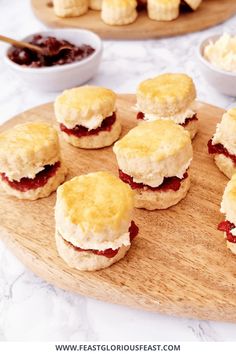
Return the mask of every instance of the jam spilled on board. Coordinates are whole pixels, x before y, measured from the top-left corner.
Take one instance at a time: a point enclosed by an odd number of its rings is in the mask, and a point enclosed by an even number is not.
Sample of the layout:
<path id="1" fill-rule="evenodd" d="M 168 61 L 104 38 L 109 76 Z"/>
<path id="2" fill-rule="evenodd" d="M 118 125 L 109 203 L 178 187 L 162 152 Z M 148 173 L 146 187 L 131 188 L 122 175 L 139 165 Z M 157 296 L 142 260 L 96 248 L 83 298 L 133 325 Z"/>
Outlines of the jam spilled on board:
<path id="1" fill-rule="evenodd" d="M 1 173 L 0 175 L 3 181 L 7 182 L 11 188 L 13 188 L 21 192 L 26 192 L 29 190 L 36 189 L 45 185 L 51 177 L 55 175 L 57 171 L 61 164 L 60 161 L 52 165 L 45 165 L 43 170 L 36 174 L 35 178 L 32 179 L 27 177 L 21 178 L 21 180 L 19 181 L 10 181 L 8 177 L 7 177 L 5 173 Z"/>
<path id="2" fill-rule="evenodd" d="M 95 255 L 104 256 L 108 258 L 112 258 L 118 254 L 120 248 L 114 250 L 111 248 L 101 251 L 100 250 L 84 249 L 80 248 L 75 246 L 69 242 L 65 240 L 64 240 L 66 243 L 73 247 L 76 251 L 81 252 L 89 252 L 95 254 Z M 133 222 L 135 221 L 131 221 L 131 224 L 129 228 L 130 238 L 130 243 L 136 237 L 139 231 L 139 230 L 138 226 Z"/>
<path id="3" fill-rule="evenodd" d="M 81 137 L 93 135 L 97 135 L 98 134 L 102 131 L 111 131 L 112 127 L 116 120 L 116 114 L 115 112 L 112 114 L 113 115 L 108 117 L 103 120 L 101 126 L 95 129 L 93 129 L 89 130 L 89 129 L 81 125 L 77 125 L 73 128 L 71 129 L 67 128 L 64 124 L 60 124 L 60 127 L 61 131 L 62 131 L 69 135 L 73 135 L 79 138 Z"/>
<path id="4" fill-rule="evenodd" d="M 11 47 L 8 54 L 9 59 L 17 64 L 33 68 L 47 67 L 51 66 L 69 64 L 75 62 L 80 61 L 88 57 L 94 53 L 95 49 L 89 45 L 83 44 L 81 46 L 77 46 L 65 40 L 59 40 L 54 37 L 44 37 L 41 35 L 34 35 L 32 39 L 27 42 L 36 45 L 46 50 L 49 55 L 42 55 L 35 52 L 27 48 L 23 48 Z M 54 53 L 61 47 L 66 45 L 72 49 L 65 49 L 61 51 L 55 55 Z"/>
<path id="5" fill-rule="evenodd" d="M 119 176 L 122 181 L 130 185 L 132 189 L 142 189 L 154 191 L 163 191 L 163 192 L 171 190 L 175 191 L 179 190 L 181 186 L 181 182 L 188 177 L 188 173 L 186 171 L 184 175 L 182 179 L 181 179 L 177 177 L 170 177 L 164 178 L 164 179 L 163 183 L 159 186 L 157 187 L 153 187 L 146 185 L 142 183 L 138 183 L 133 181 L 133 177 L 130 176 L 124 173 L 123 171 L 119 170 Z"/>
<path id="6" fill-rule="evenodd" d="M 236 243 L 236 236 L 234 236 L 232 235 L 231 230 L 235 228 L 235 225 L 232 223 L 226 220 L 224 221 L 222 221 L 218 226 L 218 230 L 221 231 L 222 231 L 226 233 L 226 237 L 227 241 L 231 242 L 232 243 Z"/>
<path id="7" fill-rule="evenodd" d="M 197 115 L 198 114 L 194 114 L 191 118 L 186 118 L 186 119 L 184 123 L 178 124 L 180 125 L 184 127 L 185 127 L 191 122 L 195 120 L 197 121 L 198 120 Z M 143 112 L 138 112 L 136 118 L 139 120 L 144 120 L 145 116 Z"/>
<path id="8" fill-rule="evenodd" d="M 221 144 L 212 144 L 212 138 L 208 143 L 208 150 L 209 154 L 222 154 L 231 159 L 236 166 L 236 156 L 234 155 L 229 153 L 227 149 Z"/>

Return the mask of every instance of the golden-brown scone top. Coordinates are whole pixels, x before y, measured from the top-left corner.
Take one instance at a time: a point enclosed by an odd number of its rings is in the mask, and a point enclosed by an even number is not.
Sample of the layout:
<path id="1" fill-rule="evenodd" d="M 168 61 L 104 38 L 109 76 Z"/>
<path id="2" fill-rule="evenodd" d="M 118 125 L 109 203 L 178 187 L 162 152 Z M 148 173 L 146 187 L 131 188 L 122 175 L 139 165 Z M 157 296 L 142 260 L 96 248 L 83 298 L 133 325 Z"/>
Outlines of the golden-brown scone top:
<path id="1" fill-rule="evenodd" d="M 146 81 L 141 82 L 137 90 L 137 102 L 139 110 L 145 113 L 149 113 L 158 114 L 162 116 L 174 115 L 184 110 L 189 107 L 196 97 L 196 91 L 195 86 L 192 79 L 188 75 L 179 73 L 166 73 L 158 76 L 152 79 L 144 80 Z"/>
<path id="2" fill-rule="evenodd" d="M 18 173 L 20 174 L 24 169 L 26 170 L 30 167 L 38 167 L 57 162 L 60 157 L 60 152 L 58 134 L 51 124 L 43 122 L 35 122 L 29 123 L 21 124 L 7 130 L 0 134 L 0 172 L 5 172 L 10 179 L 16 177 Z M 24 175 L 20 177 L 24 177 Z"/>
<path id="3" fill-rule="evenodd" d="M 134 205 L 134 197 L 133 192 L 129 186 L 110 173 L 106 172 L 94 172 L 86 175 L 82 175 L 74 178 L 60 186 L 57 191 L 57 208 L 62 208 L 64 212 L 64 216 L 73 224 L 79 226 L 81 230 L 86 232 L 88 228 L 91 228 L 95 233 L 103 231 L 108 225 L 111 230 L 115 230 L 120 229 L 122 222 L 127 219 L 127 214 L 130 215 Z"/>
<path id="4" fill-rule="evenodd" d="M 129 6 L 136 7 L 137 3 L 137 1 L 135 0 L 103 0 L 104 4 L 109 7 L 114 8 L 131 7 Z"/>
<path id="5" fill-rule="evenodd" d="M 182 127 L 169 120 L 159 120 L 155 121 L 142 123 L 128 132 L 122 139 L 115 143 L 113 150 L 117 154 L 121 153 L 125 158 L 146 157 L 150 157 L 153 161 L 158 162 L 176 154 L 182 150 L 185 146 L 190 145 L 191 147 L 191 141 L 189 133 Z"/>
<path id="6" fill-rule="evenodd" d="M 99 118 L 104 119 L 112 114 L 115 110 L 116 94 L 111 90 L 106 88 L 93 86 L 84 86 L 71 89 L 64 91 L 61 95 L 57 97 L 54 105 L 56 118 L 61 123 L 65 124 L 69 128 L 74 128 L 78 124 L 84 125 L 83 123 L 90 120 L 95 118 Z"/>

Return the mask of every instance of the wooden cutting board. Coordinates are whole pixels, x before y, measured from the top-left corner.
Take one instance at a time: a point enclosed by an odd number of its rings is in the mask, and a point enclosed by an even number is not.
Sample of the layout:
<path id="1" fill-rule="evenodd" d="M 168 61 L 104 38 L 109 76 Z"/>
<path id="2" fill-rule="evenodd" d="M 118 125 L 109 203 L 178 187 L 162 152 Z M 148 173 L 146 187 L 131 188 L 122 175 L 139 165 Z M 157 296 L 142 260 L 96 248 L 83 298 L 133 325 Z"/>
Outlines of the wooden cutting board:
<path id="1" fill-rule="evenodd" d="M 200 121 L 200 130 L 194 141 L 194 160 L 191 167 L 192 183 L 190 191 L 184 201 L 167 210 L 150 212 L 136 209 L 134 219 L 140 229 L 139 235 L 134 241 L 128 254 L 124 259 L 107 269 L 91 273 L 70 269 L 58 255 L 55 247 L 54 236 L 54 215 L 55 193 L 48 198 L 35 201 L 22 201 L 0 194 L 0 236 L 23 263 L 40 277 L 58 287 L 102 300 L 148 310 L 183 316 L 215 320 L 236 321 L 236 258 L 227 249 L 222 233 L 217 230 L 217 225 L 223 218 L 219 211 L 220 202 L 227 179 L 216 167 L 208 154 L 206 145 L 223 113 L 221 109 L 205 104 L 198 103 L 198 114 Z M 111 148 L 90 151 L 75 148 L 62 141 L 62 155 L 69 169 L 68 179 L 76 175 L 101 170 L 108 170 L 117 175 L 116 160 Z M 26 121 L 44 120 L 55 123 L 52 104 L 47 104 L 23 113 L 1 126 L 0 131 Z M 135 113 L 130 110 L 135 101 L 134 95 L 120 95 L 118 101 L 118 112 L 123 124 L 123 134 L 136 125 Z"/>
<path id="2" fill-rule="evenodd" d="M 111 26 L 104 24 L 100 18 L 100 12 L 91 10 L 83 16 L 71 18 L 60 18 L 55 15 L 50 0 L 31 0 L 32 8 L 37 18 L 50 27 L 60 28 L 65 27 L 74 28 L 72 27 L 88 29 L 95 32 L 104 38 L 115 39 L 144 39 L 178 35 L 198 31 L 218 24 L 224 21 L 236 13 L 236 1 L 228 0 L 204 0 L 200 7 L 195 12 L 189 11 L 181 11 L 181 14 L 178 19 L 170 22 L 161 22 L 153 21 L 149 19 L 145 10 L 140 12 L 137 20 L 132 24 L 124 26 Z"/>

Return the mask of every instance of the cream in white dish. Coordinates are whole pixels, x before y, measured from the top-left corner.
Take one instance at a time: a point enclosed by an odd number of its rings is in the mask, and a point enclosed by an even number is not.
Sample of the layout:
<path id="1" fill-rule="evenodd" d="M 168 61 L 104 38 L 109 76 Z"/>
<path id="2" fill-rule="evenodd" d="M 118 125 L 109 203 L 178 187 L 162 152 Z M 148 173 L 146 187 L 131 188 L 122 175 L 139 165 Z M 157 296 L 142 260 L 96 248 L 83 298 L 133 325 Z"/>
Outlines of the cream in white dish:
<path id="1" fill-rule="evenodd" d="M 210 41 L 205 47 L 203 53 L 204 58 L 217 68 L 226 71 L 236 73 L 236 35 L 232 36 L 226 33 L 221 36 L 215 41 Z"/>

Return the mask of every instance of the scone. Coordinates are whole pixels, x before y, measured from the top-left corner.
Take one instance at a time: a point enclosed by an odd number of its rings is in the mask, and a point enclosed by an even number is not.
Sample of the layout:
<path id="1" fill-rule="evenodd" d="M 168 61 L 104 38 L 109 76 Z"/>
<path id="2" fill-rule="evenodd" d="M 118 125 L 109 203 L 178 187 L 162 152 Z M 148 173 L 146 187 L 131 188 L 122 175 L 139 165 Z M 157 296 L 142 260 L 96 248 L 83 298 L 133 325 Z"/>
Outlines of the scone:
<path id="1" fill-rule="evenodd" d="M 90 0 L 53 0 L 53 5 L 54 11 L 56 16 L 61 17 L 76 17 L 85 14 L 88 10 L 88 1 Z"/>
<path id="2" fill-rule="evenodd" d="M 192 79 L 185 74 L 171 73 L 173 74 L 163 74 L 151 79 L 146 80 L 140 83 L 137 90 L 137 109 L 139 112 L 136 119 L 148 121 L 153 121 L 158 119 L 167 120 L 171 120 L 178 124 L 183 126 L 187 130 L 188 130 L 192 139 L 193 139 L 197 132 L 198 128 L 198 119 L 194 108 L 196 95 L 196 90 Z"/>
<path id="3" fill-rule="evenodd" d="M 176 204 L 185 197 L 190 187 L 190 179 L 188 171 L 193 155 L 191 140 L 188 132 L 182 127 L 169 120 L 157 120 L 153 122 L 143 123 L 134 128 L 125 136 L 114 145 L 113 150 L 116 156 L 119 168 L 119 175 L 122 181 L 129 184 L 135 192 L 135 206 L 138 208 L 144 208 L 149 210 L 164 209 Z"/>
<path id="4" fill-rule="evenodd" d="M 217 126 L 216 131 L 212 139 L 208 143 L 208 150 L 209 154 L 214 154 L 214 159 L 216 164 L 222 173 L 223 172 L 230 179 L 235 172 L 236 174 L 236 107 L 227 111 L 223 116 L 221 122 Z"/>
<path id="5" fill-rule="evenodd" d="M 83 175 L 74 178 L 60 186 L 57 191 L 57 197 L 55 210 L 56 228 L 56 241 L 58 253 L 70 267 L 85 271 L 93 271 L 108 267 L 123 258 L 129 249 L 132 241 L 138 232 L 138 228 L 132 220 L 132 215 L 134 204 L 134 197 L 133 192 L 130 187 L 108 172 L 97 172 Z"/>
<path id="6" fill-rule="evenodd" d="M 179 15 L 180 0 L 148 0 L 147 3 L 148 15 L 150 19 L 160 21 L 170 21 L 176 19 Z"/>
<path id="7" fill-rule="evenodd" d="M 79 148 L 90 149 L 100 148 L 111 145 L 115 141 L 118 139 L 121 132 L 121 125 L 118 119 L 115 111 L 116 95 L 113 91 L 105 88 L 92 86 L 85 86 L 64 91 L 56 100 L 54 105 L 56 118 L 60 125 L 60 129 L 65 140 L 69 143 Z"/>
<path id="8" fill-rule="evenodd" d="M 184 0 L 184 4 L 185 2 L 192 10 L 196 10 L 200 5 L 202 2 L 202 0 Z"/>
<path id="9" fill-rule="evenodd" d="M 102 1 L 104 0 L 89 0 L 89 8 L 93 10 L 101 10 L 102 6 Z"/>
<path id="10" fill-rule="evenodd" d="M 103 0 L 102 3 L 101 20 L 102 18 L 103 22 L 109 25 L 124 25 L 129 24 L 135 21 L 137 17 L 137 11 L 136 9 L 137 5 L 137 1 L 135 0 Z"/>
<path id="11" fill-rule="evenodd" d="M 218 230 L 223 231 L 224 233 L 225 238 L 227 242 L 227 246 L 235 255 L 236 253 L 236 175 L 234 175 L 227 185 L 224 192 L 222 201 L 221 206 L 221 212 L 225 214 L 225 221 L 221 222 L 218 226 Z"/>
<path id="12" fill-rule="evenodd" d="M 49 196 L 64 181 L 66 173 L 66 169 L 61 160 L 60 150 L 58 136 L 56 130 L 49 124 L 42 122 L 35 122 L 18 125 L 0 134 L 0 185 L 7 194 L 14 196 L 20 199 L 36 200 L 36 199 Z"/>

